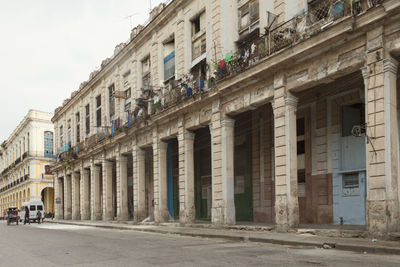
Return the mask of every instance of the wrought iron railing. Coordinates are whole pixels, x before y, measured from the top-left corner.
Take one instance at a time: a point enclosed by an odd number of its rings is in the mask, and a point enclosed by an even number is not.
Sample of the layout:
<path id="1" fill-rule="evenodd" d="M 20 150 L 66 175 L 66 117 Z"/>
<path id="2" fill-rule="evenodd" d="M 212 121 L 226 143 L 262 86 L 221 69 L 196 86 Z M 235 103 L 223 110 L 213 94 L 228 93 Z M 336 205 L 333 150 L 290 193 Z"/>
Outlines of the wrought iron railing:
<path id="1" fill-rule="evenodd" d="M 324 30 L 337 21 L 343 18 L 359 14 L 365 11 L 365 6 L 362 5 L 360 1 L 346 0 L 325 0 L 321 1 L 317 1 L 306 11 L 302 12 L 291 19 L 271 29 L 264 35 L 256 38 L 252 37 L 248 38 L 240 43 L 239 48 L 237 52 L 231 52 L 226 55 L 224 59 L 214 62 L 215 77 L 219 80 L 235 75 L 247 69 L 265 57 L 271 56 L 285 48 L 292 46 Z M 375 6 L 382 2 L 381 0 L 373 0 L 368 2 L 368 8 Z"/>

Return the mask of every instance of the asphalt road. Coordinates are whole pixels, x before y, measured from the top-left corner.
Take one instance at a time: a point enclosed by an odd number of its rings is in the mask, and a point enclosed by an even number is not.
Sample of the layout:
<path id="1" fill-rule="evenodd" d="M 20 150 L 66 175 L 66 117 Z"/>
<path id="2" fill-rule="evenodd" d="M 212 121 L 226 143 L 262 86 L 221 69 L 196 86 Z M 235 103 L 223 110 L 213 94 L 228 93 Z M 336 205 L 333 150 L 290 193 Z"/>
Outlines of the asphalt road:
<path id="1" fill-rule="evenodd" d="M 129 231 L 113 230 L 79 226 L 63 225 L 46 223 L 39 225 L 35 224 L 27 225 L 15 225 L 7 226 L 4 221 L 0 221 L 0 266 L 396 266 L 400 266 L 400 255 L 379 255 L 356 253 L 317 248 L 313 249 L 264 244 L 237 242 L 221 240 L 186 237 Z"/>

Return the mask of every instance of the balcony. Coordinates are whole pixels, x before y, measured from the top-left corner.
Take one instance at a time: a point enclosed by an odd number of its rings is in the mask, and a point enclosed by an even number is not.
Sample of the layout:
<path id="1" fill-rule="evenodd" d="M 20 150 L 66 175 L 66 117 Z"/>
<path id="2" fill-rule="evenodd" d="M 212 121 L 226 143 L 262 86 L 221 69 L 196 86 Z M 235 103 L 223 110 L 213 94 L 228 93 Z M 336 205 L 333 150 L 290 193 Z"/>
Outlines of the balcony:
<path id="1" fill-rule="evenodd" d="M 27 174 L 23 176 L 16 180 L 12 182 L 11 182 L 2 188 L 1 187 L 0 192 L 2 192 L 6 191 L 15 187 L 21 183 L 23 183 L 25 181 L 29 180 L 30 176 Z"/>
<path id="2" fill-rule="evenodd" d="M 365 11 L 362 6 L 358 1 L 336 0 L 316 0 L 311 3 L 307 12 L 303 12 L 289 20 L 273 28 L 266 29 L 267 33 L 263 36 L 259 36 L 259 31 L 251 31 L 238 40 L 238 51 L 228 53 L 221 59 L 216 62 L 209 64 L 209 69 L 213 70 L 211 77 L 207 71 L 205 76 L 200 71 L 194 75 L 190 73 L 182 76 L 179 80 L 169 81 L 165 87 L 152 91 L 147 98 L 141 99 L 137 99 L 136 108 L 132 115 L 132 123 L 139 122 L 147 118 L 146 114 L 148 101 L 152 102 L 149 116 L 156 114 L 171 106 L 175 105 L 190 98 L 195 98 L 214 86 L 220 81 L 238 74 L 252 67 L 263 59 L 271 56 L 287 48 L 297 44 L 313 36 L 348 17 L 355 16 Z M 194 68 L 204 60 L 202 56 L 205 51 L 205 31 L 200 31 L 192 37 L 192 64 Z M 255 1 L 251 18 L 243 29 L 247 28 L 258 21 L 257 12 L 254 11 L 257 4 Z M 371 4 L 375 5 L 380 1 L 376 1 Z"/>
<path id="3" fill-rule="evenodd" d="M 267 33 L 262 36 L 249 36 L 244 40 L 240 41 L 239 46 L 239 51 L 228 53 L 225 58 L 218 61 L 214 66 L 216 79 L 219 81 L 237 74 L 251 67 L 262 59 L 273 55 L 284 49 L 297 44 L 325 30 L 336 23 L 347 17 L 355 16 L 364 13 L 363 6 L 359 1 L 333 0 L 326 0 L 320 1 L 316 0 L 310 6 L 307 12 L 303 12 L 289 20 L 271 29 L 266 29 Z M 371 1 L 369 8 L 377 5 L 379 1 Z"/>

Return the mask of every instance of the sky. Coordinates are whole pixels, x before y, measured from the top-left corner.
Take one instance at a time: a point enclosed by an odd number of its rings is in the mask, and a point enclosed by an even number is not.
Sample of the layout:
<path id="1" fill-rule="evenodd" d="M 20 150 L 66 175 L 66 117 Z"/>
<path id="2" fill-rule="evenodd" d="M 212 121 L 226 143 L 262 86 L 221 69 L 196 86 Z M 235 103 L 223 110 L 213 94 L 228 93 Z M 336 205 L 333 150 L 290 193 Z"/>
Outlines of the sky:
<path id="1" fill-rule="evenodd" d="M 56 0 L 0 0 L 0 132 L 0 142 L 7 139 L 30 109 L 35 109 L 52 113 L 56 107 L 61 105 L 63 100 L 70 97 L 71 92 L 78 90 L 81 82 L 87 80 L 91 72 L 100 66 L 102 60 L 113 55 L 114 49 L 116 45 L 129 39 L 131 26 L 134 27 L 138 24 L 142 24 L 147 20 L 150 9 L 150 2 L 153 7 L 164 0 Z"/>

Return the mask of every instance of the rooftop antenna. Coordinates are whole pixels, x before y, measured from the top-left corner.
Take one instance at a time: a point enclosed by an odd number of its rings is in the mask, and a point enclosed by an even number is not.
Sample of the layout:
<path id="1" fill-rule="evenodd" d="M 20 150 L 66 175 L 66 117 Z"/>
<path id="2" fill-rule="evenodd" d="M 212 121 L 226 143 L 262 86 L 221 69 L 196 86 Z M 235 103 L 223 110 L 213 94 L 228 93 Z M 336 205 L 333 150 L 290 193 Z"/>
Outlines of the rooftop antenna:
<path id="1" fill-rule="evenodd" d="M 132 17 L 139 15 L 139 13 L 134 13 L 130 15 L 124 17 L 124 19 L 128 19 L 129 17 L 130 25 L 131 30 L 133 26 L 132 25 Z"/>

